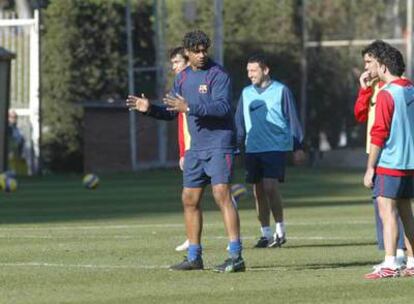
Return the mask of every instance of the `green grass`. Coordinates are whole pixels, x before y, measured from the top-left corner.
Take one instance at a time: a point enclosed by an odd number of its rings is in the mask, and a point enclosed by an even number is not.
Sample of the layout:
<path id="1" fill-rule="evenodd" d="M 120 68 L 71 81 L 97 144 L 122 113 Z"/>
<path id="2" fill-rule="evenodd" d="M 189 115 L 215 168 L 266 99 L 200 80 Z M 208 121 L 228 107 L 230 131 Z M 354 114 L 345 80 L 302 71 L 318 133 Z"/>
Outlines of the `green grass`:
<path id="1" fill-rule="evenodd" d="M 19 190 L 11 194 L 0 193 L 0 303 L 112 303 L 320 303 L 409 303 L 414 295 L 413 279 L 405 278 L 370 282 L 361 278 L 383 256 L 375 247 L 373 212 L 368 193 L 361 185 L 362 172 L 351 171 L 300 169 L 288 169 L 287 183 L 282 186 L 289 242 L 281 249 L 251 249 L 259 232 L 251 194 L 240 202 L 242 233 L 244 237 L 244 255 L 248 269 L 242 274 L 216 274 L 209 270 L 185 273 L 168 271 L 167 266 L 182 259 L 182 254 L 174 252 L 174 247 L 185 239 L 179 194 L 181 186 L 180 171 L 151 171 L 134 174 L 101 175 L 101 186 L 94 191 L 81 188 L 81 176 L 50 176 L 39 178 L 21 178 Z M 211 194 L 207 190 L 203 205 L 205 211 L 203 244 L 205 265 L 209 269 L 226 258 L 226 241 L 221 216 L 214 205 Z M 239 171 L 235 182 L 242 182 L 242 175 Z"/>

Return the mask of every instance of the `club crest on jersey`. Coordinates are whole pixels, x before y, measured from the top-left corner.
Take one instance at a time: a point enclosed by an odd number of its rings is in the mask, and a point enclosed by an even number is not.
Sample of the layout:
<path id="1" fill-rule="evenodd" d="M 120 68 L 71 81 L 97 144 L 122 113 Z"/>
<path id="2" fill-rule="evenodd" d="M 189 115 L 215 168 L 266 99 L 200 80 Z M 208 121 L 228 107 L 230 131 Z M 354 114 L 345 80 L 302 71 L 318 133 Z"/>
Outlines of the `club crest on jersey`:
<path id="1" fill-rule="evenodd" d="M 201 84 L 199 87 L 199 93 L 202 94 L 206 94 L 208 90 L 208 86 L 205 84 Z"/>

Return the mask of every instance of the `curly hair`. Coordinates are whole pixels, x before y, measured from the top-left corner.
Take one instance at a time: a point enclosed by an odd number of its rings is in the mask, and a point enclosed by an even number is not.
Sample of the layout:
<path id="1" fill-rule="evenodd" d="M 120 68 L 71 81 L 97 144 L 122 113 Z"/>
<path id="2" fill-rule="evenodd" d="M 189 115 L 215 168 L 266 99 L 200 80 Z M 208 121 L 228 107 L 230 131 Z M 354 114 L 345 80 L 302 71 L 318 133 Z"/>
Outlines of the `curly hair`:
<path id="1" fill-rule="evenodd" d="M 367 54 L 375 58 L 376 59 L 378 58 L 380 54 L 385 48 L 390 47 L 390 45 L 381 40 L 376 40 L 364 48 L 362 49 L 361 54 L 363 57 Z"/>
<path id="2" fill-rule="evenodd" d="M 203 46 L 206 50 L 207 49 L 209 48 L 211 43 L 210 39 L 207 34 L 200 30 L 193 30 L 195 31 L 187 32 L 185 35 L 183 40 L 183 44 L 184 48 L 191 51 L 197 51 L 199 46 Z"/>
<path id="3" fill-rule="evenodd" d="M 405 70 L 405 65 L 403 57 L 400 51 L 394 47 L 387 43 L 381 40 L 376 40 L 362 50 L 362 56 L 367 54 L 375 58 L 380 64 L 385 65 L 391 74 L 397 76 L 402 76 Z"/>

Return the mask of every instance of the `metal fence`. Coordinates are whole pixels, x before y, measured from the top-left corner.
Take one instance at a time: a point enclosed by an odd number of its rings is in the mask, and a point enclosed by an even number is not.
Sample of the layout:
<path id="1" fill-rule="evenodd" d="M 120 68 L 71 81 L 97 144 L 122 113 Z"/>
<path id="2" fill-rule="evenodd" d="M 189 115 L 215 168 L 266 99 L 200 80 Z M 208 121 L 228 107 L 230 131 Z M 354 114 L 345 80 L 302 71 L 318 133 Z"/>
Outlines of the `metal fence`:
<path id="1" fill-rule="evenodd" d="M 35 11 L 33 19 L 17 19 L 15 12 L 0 11 L 0 46 L 14 53 L 17 57 L 12 61 L 11 72 L 11 85 L 10 96 L 11 108 L 15 109 L 19 118 L 18 125 L 24 134 L 26 141 L 26 159 L 28 163 L 29 170 L 29 174 L 37 173 L 39 166 L 39 160 L 40 126 L 39 77 L 39 12 Z"/>

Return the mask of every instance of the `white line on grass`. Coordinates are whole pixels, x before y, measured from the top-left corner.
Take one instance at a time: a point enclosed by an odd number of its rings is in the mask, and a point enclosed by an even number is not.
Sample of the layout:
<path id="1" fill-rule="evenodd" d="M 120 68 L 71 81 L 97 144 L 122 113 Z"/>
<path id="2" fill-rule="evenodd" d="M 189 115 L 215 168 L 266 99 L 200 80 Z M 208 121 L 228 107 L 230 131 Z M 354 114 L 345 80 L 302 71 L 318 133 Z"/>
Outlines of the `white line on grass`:
<path id="1" fill-rule="evenodd" d="M 321 236 L 313 236 L 309 237 L 303 236 L 294 236 L 288 235 L 287 238 L 289 240 L 353 240 L 366 241 L 370 241 L 374 239 L 370 238 L 362 238 L 358 236 L 352 237 L 341 237 Z M 223 239 L 227 240 L 229 238 L 226 236 L 207 236 L 202 238 L 213 239 Z M 259 237 L 255 236 L 246 236 L 242 235 L 242 239 L 256 239 Z"/>
<path id="2" fill-rule="evenodd" d="M 0 235 L 0 239 L 125 239 L 127 240 L 140 239 L 140 236 L 125 236 L 121 235 L 105 236 L 87 235 L 77 236 L 56 236 L 48 235 L 50 236 L 30 235 Z M 371 238 L 362 238 L 358 236 L 353 237 L 331 236 L 295 236 L 289 235 L 287 239 L 292 240 L 344 240 L 344 241 L 348 240 L 369 241 L 374 240 Z M 229 238 L 226 236 L 213 236 L 205 235 L 202 239 L 211 239 L 226 240 Z M 252 240 L 257 238 L 257 236 L 250 236 L 242 235 L 242 239 L 247 240 Z"/>
<path id="3" fill-rule="evenodd" d="M 99 230 L 103 229 L 107 230 L 112 229 L 120 229 L 143 228 L 180 228 L 184 227 L 184 224 L 174 224 L 168 223 L 166 224 L 142 224 L 120 225 L 104 225 L 72 226 L 62 226 L 40 227 L 36 226 L 32 227 L 18 227 L 14 228 L 12 227 L 6 227 L 0 228 L 0 231 L 5 230 L 19 230 L 23 231 L 30 230 L 30 231 L 37 230 L 41 231 L 48 230 L 94 230 L 98 229 Z"/>
<path id="4" fill-rule="evenodd" d="M 137 236 L 114 235 L 105 236 L 97 235 L 80 235 L 82 236 L 76 235 L 28 235 L 24 234 L 26 235 L 0 235 L 0 239 L 17 239 L 21 238 L 26 239 L 138 239 L 141 237 Z"/>
<path id="5" fill-rule="evenodd" d="M 11 230 L 18 231 L 18 230 L 23 231 L 31 230 L 29 231 L 60 230 L 94 230 L 98 229 L 100 230 L 104 229 L 107 230 L 114 229 L 155 228 L 183 228 L 185 224 L 178 224 L 166 223 L 164 224 L 141 224 L 119 225 L 108 225 L 68 226 L 63 226 L 41 227 L 36 226 L 32 227 L 4 227 L 0 228 L 0 231 L 7 231 Z M 291 226 L 312 226 L 337 225 L 342 225 L 371 224 L 374 222 L 371 220 L 355 220 L 351 221 L 331 221 L 317 222 L 313 221 L 305 222 L 286 222 L 286 225 Z M 207 223 L 202 226 L 206 227 L 222 226 L 223 222 L 216 222 L 214 223 Z M 256 226 L 256 222 L 251 224 L 244 224 L 244 226 Z"/>
<path id="6" fill-rule="evenodd" d="M 0 267 L 23 267 L 64 268 L 92 269 L 97 270 L 120 269 L 125 269 L 132 270 L 130 269 L 143 270 L 165 270 L 169 268 L 169 265 L 105 265 L 83 264 L 68 264 L 56 263 L 34 262 L 20 263 L 0 263 Z M 290 267 L 282 266 L 272 266 L 268 267 L 247 267 L 247 271 L 288 271 Z M 345 268 L 320 268 L 316 270 L 353 270 L 358 267 L 349 267 Z M 208 271 L 213 269 L 206 267 L 204 270 Z M 307 269 L 312 271 L 315 269 Z M 301 271 L 305 270 L 302 267 Z"/>
<path id="7" fill-rule="evenodd" d="M 27 262 L 25 263 L 0 263 L 0 267 L 45 267 L 68 268 L 79 268 L 102 269 L 166 269 L 170 266 L 166 265 L 105 265 L 83 264 L 65 264 L 55 263 L 33 262 Z"/>

